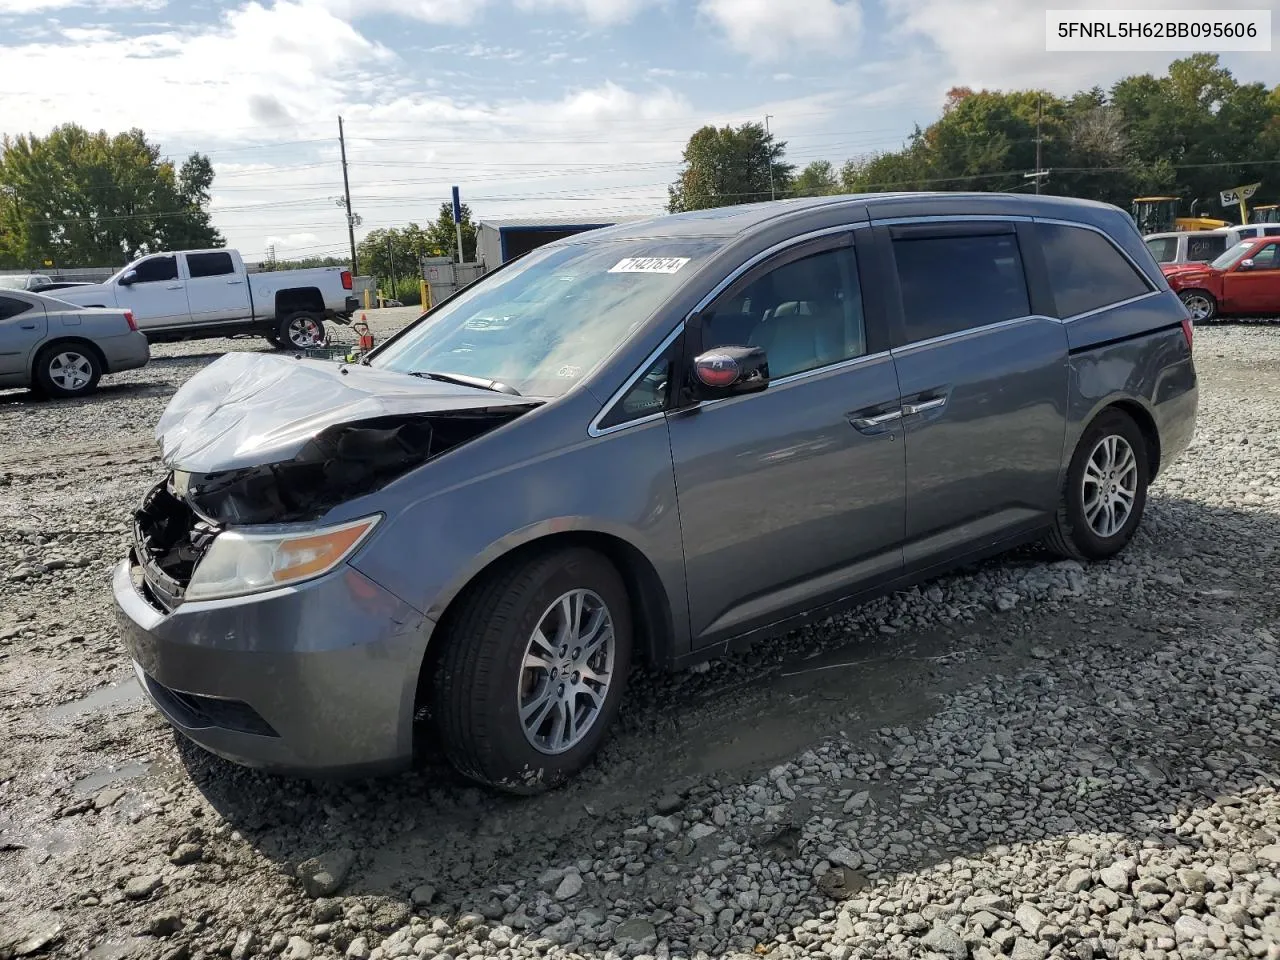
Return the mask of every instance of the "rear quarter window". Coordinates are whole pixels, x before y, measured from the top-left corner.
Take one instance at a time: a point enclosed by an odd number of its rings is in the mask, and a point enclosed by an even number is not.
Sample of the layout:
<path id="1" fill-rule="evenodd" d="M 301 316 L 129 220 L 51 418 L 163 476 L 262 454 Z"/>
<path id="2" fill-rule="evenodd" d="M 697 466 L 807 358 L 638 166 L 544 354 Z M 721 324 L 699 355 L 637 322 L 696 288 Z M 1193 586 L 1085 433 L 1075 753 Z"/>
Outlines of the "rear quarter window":
<path id="1" fill-rule="evenodd" d="M 1111 241 L 1095 230 L 1065 225 L 1041 223 L 1037 225 L 1058 317 L 1067 318 L 1116 304 L 1148 293 L 1154 288 Z"/>

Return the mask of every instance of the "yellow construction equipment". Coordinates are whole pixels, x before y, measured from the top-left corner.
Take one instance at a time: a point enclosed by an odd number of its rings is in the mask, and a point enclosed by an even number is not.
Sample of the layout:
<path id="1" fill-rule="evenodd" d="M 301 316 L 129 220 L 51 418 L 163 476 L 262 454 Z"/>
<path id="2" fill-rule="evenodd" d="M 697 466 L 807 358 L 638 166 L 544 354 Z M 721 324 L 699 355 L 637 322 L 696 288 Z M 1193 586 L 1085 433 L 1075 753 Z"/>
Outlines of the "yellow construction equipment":
<path id="1" fill-rule="evenodd" d="M 1180 198 L 1171 196 L 1136 197 L 1132 202 L 1131 214 L 1142 235 L 1172 231 L 1205 230 L 1230 226 L 1229 221 L 1205 217 L 1178 217 Z"/>
<path id="2" fill-rule="evenodd" d="M 1253 224 L 1275 224 L 1280 223 L 1280 205 L 1270 204 L 1255 207 L 1251 213 L 1249 222 Z"/>

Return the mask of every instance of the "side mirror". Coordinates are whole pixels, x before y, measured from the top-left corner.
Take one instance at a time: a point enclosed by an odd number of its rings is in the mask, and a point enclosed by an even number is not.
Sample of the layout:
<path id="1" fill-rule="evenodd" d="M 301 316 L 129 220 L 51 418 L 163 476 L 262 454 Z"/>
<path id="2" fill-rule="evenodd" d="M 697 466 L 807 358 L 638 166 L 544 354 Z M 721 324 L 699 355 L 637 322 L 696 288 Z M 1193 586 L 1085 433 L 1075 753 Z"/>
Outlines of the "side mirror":
<path id="1" fill-rule="evenodd" d="M 129 287 L 137 282 L 137 270 L 130 270 L 121 276 L 120 280 L 118 281 L 119 285 Z"/>
<path id="2" fill-rule="evenodd" d="M 692 384 L 694 399 L 702 401 L 721 399 L 734 396 L 759 392 L 767 388 L 769 381 L 767 356 L 763 348 L 748 346 L 723 346 L 708 351 L 693 359 Z"/>

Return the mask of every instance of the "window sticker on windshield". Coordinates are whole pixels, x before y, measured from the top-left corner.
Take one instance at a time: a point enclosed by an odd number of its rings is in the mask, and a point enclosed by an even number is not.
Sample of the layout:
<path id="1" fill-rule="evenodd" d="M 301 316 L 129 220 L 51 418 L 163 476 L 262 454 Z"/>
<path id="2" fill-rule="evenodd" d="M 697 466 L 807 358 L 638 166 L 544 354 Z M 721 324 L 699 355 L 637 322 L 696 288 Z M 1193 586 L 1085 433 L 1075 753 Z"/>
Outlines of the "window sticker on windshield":
<path id="1" fill-rule="evenodd" d="M 674 274 L 689 262 L 689 258 L 669 257 L 624 258 L 607 272 L 614 273 L 643 273 Z"/>

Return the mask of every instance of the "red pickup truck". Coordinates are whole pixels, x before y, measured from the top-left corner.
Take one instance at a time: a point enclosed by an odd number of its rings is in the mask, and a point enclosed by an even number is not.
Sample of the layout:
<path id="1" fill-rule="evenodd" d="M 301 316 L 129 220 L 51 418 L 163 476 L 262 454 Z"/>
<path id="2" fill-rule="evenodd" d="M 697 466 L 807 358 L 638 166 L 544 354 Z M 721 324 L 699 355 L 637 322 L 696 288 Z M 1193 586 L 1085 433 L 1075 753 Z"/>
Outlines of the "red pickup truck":
<path id="1" fill-rule="evenodd" d="M 1280 316 L 1280 237 L 1263 237 L 1243 241 L 1228 249 L 1210 263 L 1163 264 L 1161 268 L 1172 289 L 1179 294 L 1193 321 L 1198 322 L 1210 320 L 1218 316 Z"/>

